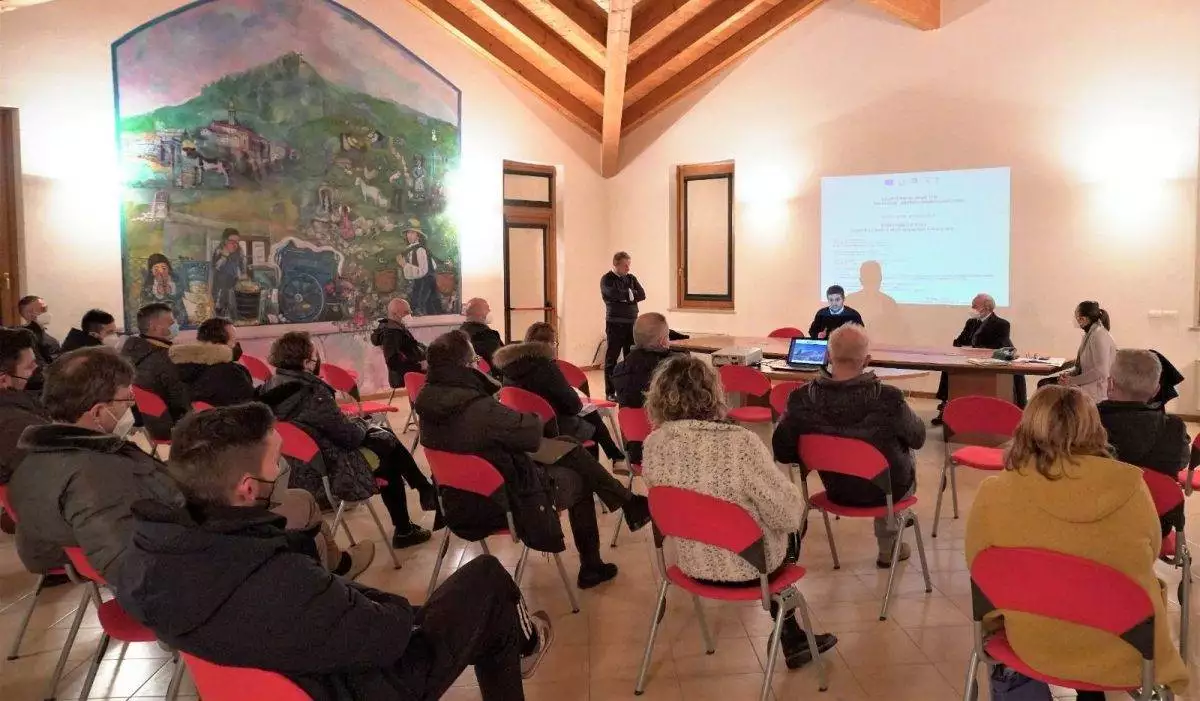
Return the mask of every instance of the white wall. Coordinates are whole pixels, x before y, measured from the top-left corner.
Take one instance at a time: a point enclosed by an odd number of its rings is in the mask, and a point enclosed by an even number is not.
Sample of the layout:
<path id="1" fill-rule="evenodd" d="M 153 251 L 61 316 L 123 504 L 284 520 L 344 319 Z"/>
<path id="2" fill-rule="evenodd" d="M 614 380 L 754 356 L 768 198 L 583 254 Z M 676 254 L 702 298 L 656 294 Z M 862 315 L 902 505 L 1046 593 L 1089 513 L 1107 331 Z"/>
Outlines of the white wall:
<path id="1" fill-rule="evenodd" d="M 824 176 L 1011 165 L 1013 181 L 1012 306 L 1000 312 L 1012 320 L 1015 342 L 1024 348 L 1073 357 L 1080 334 L 1072 325 L 1072 308 L 1079 300 L 1099 299 L 1111 313 L 1119 344 L 1156 347 L 1189 374 L 1198 352 L 1194 323 L 1197 220 L 1197 148 L 1200 141 L 1200 4 L 1192 0 L 944 0 L 946 26 L 935 33 L 915 31 L 858 0 L 832 0 L 717 79 L 715 86 L 671 126 L 652 122 L 625 143 L 628 164 L 608 186 L 613 247 L 630 249 L 650 300 L 665 309 L 673 295 L 671 184 L 675 165 L 733 159 L 736 167 L 736 314 L 673 312 L 673 327 L 760 334 L 782 325 L 806 327 L 819 303 L 819 178 Z M 903 322 L 913 343 L 947 344 L 961 328 L 966 308 L 902 307 Z M 1177 318 L 1151 319 L 1150 310 L 1178 310 Z"/>
<path id="2" fill-rule="evenodd" d="M 0 104 L 20 108 L 25 222 L 24 255 L 25 291 L 44 296 L 53 307 L 60 336 L 89 308 L 98 306 L 117 313 L 121 308 L 121 281 L 110 43 L 131 29 L 182 4 L 175 0 L 58 0 L 52 3 L 5 14 L 0 30 Z M 597 280 L 608 266 L 607 222 L 596 142 L 404 1 L 343 0 L 345 5 L 380 27 L 456 84 L 463 92 L 463 155 L 459 196 L 453 203 L 460 220 L 464 299 L 479 295 L 491 299 L 499 323 L 502 319 L 501 161 L 507 159 L 559 166 L 560 301 L 565 356 L 588 363 L 604 327 Z"/>

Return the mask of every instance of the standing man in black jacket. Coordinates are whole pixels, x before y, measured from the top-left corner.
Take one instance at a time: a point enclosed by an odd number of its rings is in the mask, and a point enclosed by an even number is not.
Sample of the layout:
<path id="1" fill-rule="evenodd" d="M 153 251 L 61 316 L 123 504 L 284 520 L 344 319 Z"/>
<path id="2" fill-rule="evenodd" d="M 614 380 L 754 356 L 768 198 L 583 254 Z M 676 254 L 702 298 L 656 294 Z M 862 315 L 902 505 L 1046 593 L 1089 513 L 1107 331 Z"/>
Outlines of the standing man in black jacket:
<path id="1" fill-rule="evenodd" d="M 627 355 L 634 342 L 633 326 L 638 316 L 638 303 L 645 300 L 646 294 L 638 279 L 631 272 L 631 255 L 624 250 L 613 255 L 613 269 L 603 276 L 600 284 L 602 296 L 606 306 L 606 349 L 604 370 L 605 394 L 610 401 L 615 401 L 615 390 L 612 380 L 612 373 L 619 359 Z"/>
<path id="2" fill-rule="evenodd" d="M 953 347 L 962 347 L 996 349 L 1013 347 L 1010 322 L 995 315 L 995 299 L 990 295 L 981 292 L 973 298 L 971 313 L 961 333 L 953 342 Z M 931 421 L 934 426 L 942 425 L 942 412 L 948 399 L 948 376 L 942 372 L 936 396 L 939 400 L 938 415 Z M 1025 376 L 1014 375 L 1013 401 L 1019 406 L 1024 407 L 1026 399 Z"/>
<path id="3" fill-rule="evenodd" d="M 169 469 L 188 497 L 184 508 L 149 502 L 137 503 L 127 563 L 115 584 L 121 606 L 168 645 L 217 664 L 270 670 L 288 677 L 316 701 L 414 701 L 440 698 L 468 666 L 473 664 L 481 696 L 490 701 L 523 701 L 523 679 L 532 676 L 552 641 L 550 621 L 544 612 L 529 614 L 514 581 L 495 558 L 485 554 L 460 568 L 419 608 L 403 597 L 350 582 L 318 566 L 308 537 L 283 530 L 283 519 L 266 510 L 281 487 L 279 461 L 282 443 L 269 407 L 253 403 L 191 414 L 175 430 Z"/>
<path id="4" fill-rule="evenodd" d="M 424 372 L 426 347 L 416 339 L 407 327 L 405 322 L 413 313 L 408 301 L 402 298 L 395 298 L 390 301 L 387 308 L 387 317 L 378 321 L 378 325 L 371 335 L 371 344 L 382 349 L 389 375 L 389 385 L 394 388 L 401 388 L 405 386 L 404 375 L 409 372 Z"/>

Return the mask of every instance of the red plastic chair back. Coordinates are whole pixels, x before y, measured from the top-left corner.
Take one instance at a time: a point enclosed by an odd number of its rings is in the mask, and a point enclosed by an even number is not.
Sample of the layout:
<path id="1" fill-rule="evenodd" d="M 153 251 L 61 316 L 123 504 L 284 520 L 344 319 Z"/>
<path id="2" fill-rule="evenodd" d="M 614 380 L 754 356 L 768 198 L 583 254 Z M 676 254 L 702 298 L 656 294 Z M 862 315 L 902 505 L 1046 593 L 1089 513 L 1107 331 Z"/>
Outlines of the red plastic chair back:
<path id="1" fill-rule="evenodd" d="M 771 390 L 769 402 L 778 417 L 785 414 L 789 398 L 794 391 L 804 386 L 805 383 L 800 381 L 787 381 L 774 385 Z"/>
<path id="2" fill-rule="evenodd" d="M 682 488 L 663 486 L 649 489 L 649 506 L 657 534 L 693 541 L 729 551 L 743 558 L 761 573 L 767 573 L 762 529 L 749 513 L 736 504 Z"/>
<path id="3" fill-rule="evenodd" d="M 1145 660 L 1153 659 L 1154 643 L 1154 607 L 1149 595 L 1138 583 L 1121 572 L 1106 565 L 1079 557 L 1042 549 L 990 547 L 976 555 L 970 567 L 974 605 L 974 621 L 982 621 L 985 615 L 995 610 L 1018 612 L 1064 621 L 1107 632 L 1122 638 L 1140 652 Z"/>
<path id="4" fill-rule="evenodd" d="M 627 441 L 644 442 L 653 429 L 647 413 L 644 408 L 620 407 L 617 413 L 618 423 L 622 437 Z"/>
<path id="5" fill-rule="evenodd" d="M 824 435 L 810 434 L 800 436 L 798 443 L 798 451 L 801 462 L 805 469 L 848 475 L 872 482 L 887 494 L 891 493 L 890 471 L 887 459 L 871 444 L 855 439 Z"/>
<path id="6" fill-rule="evenodd" d="M 722 385 L 727 393 L 740 393 L 753 396 L 761 396 L 771 391 L 771 381 L 761 372 L 757 369 L 745 366 L 725 365 L 719 368 L 718 372 Z"/>
<path id="7" fill-rule="evenodd" d="M 587 382 L 587 378 L 586 374 L 582 369 L 566 360 L 561 359 L 557 359 L 556 363 L 567 381 L 571 386 L 577 389 L 581 389 Z"/>
<path id="8" fill-rule="evenodd" d="M 480 358 L 476 363 L 476 368 L 481 372 L 485 374 L 491 374 L 492 368 L 490 364 L 484 359 Z"/>
<path id="9" fill-rule="evenodd" d="M 255 356 L 244 354 L 239 358 L 238 362 L 249 371 L 251 376 L 254 381 L 263 382 L 267 382 L 273 377 L 273 373 L 268 364 L 261 359 Z"/>
<path id="10" fill-rule="evenodd" d="M 191 405 L 194 412 L 201 412 L 213 409 L 215 407 L 211 404 L 203 401 L 193 401 Z"/>
<path id="11" fill-rule="evenodd" d="M 357 379 L 350 371 L 337 365 L 329 363 L 322 363 L 321 368 L 321 377 L 332 387 L 337 391 L 352 395 L 356 393 L 357 389 Z"/>
<path id="12" fill-rule="evenodd" d="M 946 406 L 943 413 L 944 424 L 952 434 L 986 434 L 1000 436 L 1012 436 L 1022 418 L 1022 410 L 1014 404 L 994 397 L 978 396 L 968 396 L 951 400 Z"/>
<path id="13" fill-rule="evenodd" d="M 1157 514 L 1161 517 L 1178 508 L 1184 503 L 1185 497 L 1182 487 L 1176 479 L 1155 471 L 1147 469 L 1142 469 L 1143 478 L 1152 496 Z"/>
<path id="14" fill-rule="evenodd" d="M 221 666 L 201 659 L 181 651 L 180 656 L 187 667 L 198 691 L 206 701 L 260 701 L 267 698 L 273 701 L 312 701 L 310 697 L 299 687 L 278 673 L 250 668 Z"/>
<path id="15" fill-rule="evenodd" d="M 452 453 L 424 448 L 434 481 L 439 488 L 451 488 L 475 494 L 498 502 L 507 509 L 507 502 L 503 475 L 485 459 L 472 455 Z"/>
<path id="16" fill-rule="evenodd" d="M 520 413 L 530 413 L 537 414 L 541 419 L 545 423 L 555 419 L 556 415 L 550 404 L 541 396 L 520 388 L 511 386 L 501 387 L 499 394 L 500 403 Z"/>
<path id="17" fill-rule="evenodd" d="M 108 584 L 104 579 L 88 560 L 80 547 L 65 547 L 64 550 L 72 566 L 80 576 L 102 585 Z"/>
<path id="18" fill-rule="evenodd" d="M 168 409 L 164 400 L 153 392 L 147 389 L 134 385 L 132 388 L 132 392 L 138 411 L 143 415 L 155 418 L 161 418 L 168 415 Z"/>
<path id="19" fill-rule="evenodd" d="M 1191 446 L 1191 452 L 1189 462 L 1189 467 L 1195 467 L 1200 466 L 1200 433 L 1193 440 Z"/>
<path id="20" fill-rule="evenodd" d="M 282 439 L 282 452 L 284 456 L 296 459 L 306 463 L 312 462 L 320 453 L 319 445 L 313 438 L 296 424 L 281 421 L 276 423 L 275 428 Z"/>
<path id="21" fill-rule="evenodd" d="M 785 338 L 789 339 L 794 338 L 805 338 L 805 333 L 801 330 L 794 327 L 782 327 L 771 331 L 768 335 L 769 338 Z"/>
<path id="22" fill-rule="evenodd" d="M 8 490 L 7 485 L 0 485 L 0 507 L 15 523 L 19 520 L 16 513 L 13 509 L 9 500 Z"/>
<path id="23" fill-rule="evenodd" d="M 404 381 L 410 404 L 415 403 L 418 395 L 426 381 L 426 374 L 418 372 L 408 372 L 404 374 Z"/>

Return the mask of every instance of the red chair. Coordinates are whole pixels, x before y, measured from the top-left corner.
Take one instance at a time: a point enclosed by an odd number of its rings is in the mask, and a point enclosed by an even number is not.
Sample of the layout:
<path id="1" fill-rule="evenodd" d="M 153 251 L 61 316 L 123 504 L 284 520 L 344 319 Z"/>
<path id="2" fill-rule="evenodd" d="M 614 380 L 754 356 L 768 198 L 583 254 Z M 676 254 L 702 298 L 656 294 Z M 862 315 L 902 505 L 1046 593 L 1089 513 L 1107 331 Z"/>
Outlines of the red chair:
<path id="1" fill-rule="evenodd" d="M 763 397 L 771 392 L 771 382 L 762 372 L 752 367 L 733 365 L 724 365 L 717 370 L 723 387 L 726 393 L 735 393 L 744 395 L 744 401 L 748 401 L 750 397 Z M 739 406 L 728 411 L 729 418 L 742 423 L 764 423 L 772 421 L 772 409 L 768 406 Z"/>
<path id="2" fill-rule="evenodd" d="M 264 383 L 272 379 L 273 373 L 269 365 L 264 361 L 257 357 L 243 353 L 239 359 L 238 362 L 250 372 L 253 381 L 260 383 Z"/>
<path id="3" fill-rule="evenodd" d="M 937 538 L 943 496 L 947 487 L 951 490 L 953 519 L 959 519 L 959 513 L 956 480 L 956 467 L 960 466 L 985 471 L 1001 471 L 1004 466 L 1004 449 L 982 445 L 967 445 L 950 453 L 950 442 L 974 442 L 993 437 L 1011 438 L 1022 418 L 1022 410 L 1014 404 L 994 397 L 978 396 L 968 396 L 951 400 L 945 407 L 943 413 L 945 444 L 945 453 L 939 484 L 934 523 L 931 536 Z"/>
<path id="4" fill-rule="evenodd" d="M 569 384 L 576 389 L 583 392 L 588 383 L 588 378 L 582 369 L 570 362 L 562 359 L 556 359 L 556 363 Z M 613 410 L 617 407 L 617 403 L 606 399 L 595 399 L 588 396 L 584 401 L 596 407 L 599 412 L 609 421 L 610 426 L 614 431 L 614 436 L 618 442 L 621 441 L 618 423 L 613 423 Z"/>
<path id="5" fill-rule="evenodd" d="M 626 455 L 630 455 L 629 442 L 643 443 L 653 430 L 648 416 L 644 408 L 620 407 L 617 413 L 618 422 L 620 426 L 623 445 Z M 642 473 L 642 464 L 629 463 L 630 473 L 627 487 L 632 490 L 634 477 L 640 477 Z M 617 519 L 610 547 L 616 547 L 620 531 L 622 527 L 623 519 Z"/>
<path id="6" fill-rule="evenodd" d="M 806 574 L 805 569 L 792 563 L 769 572 L 762 529 L 750 514 L 738 505 L 679 487 L 652 487 L 649 492 L 649 503 L 655 529 L 657 559 L 664 577 L 660 585 L 656 607 L 635 689 L 635 695 L 642 695 L 660 622 L 665 614 L 668 587 L 673 584 L 690 594 L 708 655 L 715 652 L 715 645 L 708 628 L 700 598 L 729 602 L 761 601 L 762 608 L 769 612 L 773 601 L 779 608 L 768 644 L 768 657 L 759 699 L 763 701 L 769 697 L 774 669 L 778 658 L 782 625 L 788 611 L 799 610 L 818 672 L 820 691 L 828 690 L 828 677 L 815 641 L 811 618 L 805 598 L 796 585 Z M 745 586 L 716 586 L 691 578 L 676 565 L 668 567 L 663 552 L 664 537 L 678 538 L 711 546 L 737 555 L 759 571 L 759 581 Z"/>
<path id="7" fill-rule="evenodd" d="M 1179 472 L 1178 477 L 1180 484 L 1184 487 L 1185 495 L 1190 496 L 1195 489 L 1200 487 L 1200 476 L 1196 475 L 1196 469 L 1200 464 L 1200 435 L 1199 434 L 1192 442 L 1188 468 Z"/>
<path id="8" fill-rule="evenodd" d="M 768 335 L 769 338 L 784 338 L 788 339 L 795 338 L 805 338 L 806 336 L 802 330 L 794 327 L 782 327 L 771 331 Z"/>
<path id="9" fill-rule="evenodd" d="M 357 385 L 357 374 L 352 371 L 331 363 L 322 363 L 320 370 L 320 377 L 337 391 L 351 398 L 351 402 L 344 402 L 340 404 L 343 413 L 353 416 L 369 416 L 397 412 L 399 409 L 390 404 L 376 401 L 363 401 Z"/>
<path id="10" fill-rule="evenodd" d="M 492 464 L 477 456 L 444 452 L 426 448 L 426 454 L 441 501 L 442 489 L 454 489 L 478 495 L 494 502 L 504 510 L 508 527 L 496 530 L 477 541 L 485 554 L 491 554 L 485 538 L 497 535 L 509 535 L 515 542 L 519 542 L 503 476 Z M 454 524 L 448 520 L 427 591 L 427 599 L 432 596 L 437 584 L 440 571 L 449 547 Z M 574 613 L 578 613 L 580 608 L 559 553 L 551 553 Z M 519 586 L 522 579 L 530 550 L 528 544 L 523 546 L 513 578 Z M 443 505 L 442 513 L 449 514 Z"/>
<path id="11" fill-rule="evenodd" d="M 45 572 L 39 573 L 35 588 L 20 598 L 29 597 L 29 602 L 17 630 L 7 658 L 10 661 L 18 659 L 20 646 L 38 599 L 44 588 L 47 575 L 65 575 L 67 571 L 63 568 L 53 568 Z M 18 515 L 12 507 L 8 495 L 8 489 L 6 485 L 0 485 L 0 509 L 9 515 L 15 524 L 19 521 Z M 58 677 L 61 673 L 61 668 L 52 682 L 52 686 L 56 686 Z M 78 629 L 78 627 L 72 629 L 70 636 L 71 641 Z"/>
<path id="12" fill-rule="evenodd" d="M 75 576 L 91 582 L 92 586 L 81 601 L 80 610 L 85 609 L 90 598 L 95 600 L 97 608 L 97 616 L 103 632 L 88 669 L 79 698 L 88 699 L 101 661 L 112 639 L 127 645 L 129 643 L 152 643 L 158 640 L 153 631 L 139 623 L 122 608 L 115 598 L 103 602 L 99 596 L 98 585 L 108 585 L 98 571 L 93 568 L 80 547 L 65 547 L 65 551 L 70 562 L 70 570 Z M 176 665 L 168 687 L 166 698 L 171 700 L 176 696 L 183 672 L 183 665 L 176 659 Z M 118 668 L 123 655 L 118 657 Z"/>
<path id="13" fill-rule="evenodd" d="M 1154 606 L 1147 592 L 1135 581 L 1113 568 L 1084 558 L 1041 549 L 991 547 L 980 552 L 972 562 L 970 571 L 973 593 L 974 647 L 966 673 L 964 700 L 972 698 L 977 682 L 976 675 L 980 662 L 990 667 L 1001 663 L 1027 676 L 1056 686 L 1089 691 L 1126 691 L 1145 701 L 1150 701 L 1154 692 Z M 1040 673 L 1021 660 L 1019 653 L 1011 647 L 1002 629 L 984 639 L 984 617 L 996 611 L 1025 613 L 1108 632 L 1130 644 L 1142 656 L 1141 687 L 1107 688 L 1081 681 L 1059 679 Z"/>
<path id="14" fill-rule="evenodd" d="M 297 424 L 279 421 L 275 427 L 282 440 L 282 453 L 285 457 L 296 460 L 306 465 L 311 465 L 322 477 L 322 483 L 326 497 L 330 505 L 336 509 L 331 530 L 335 535 L 340 525 L 352 546 L 356 544 L 356 540 L 344 518 L 346 505 L 344 500 L 336 499 L 333 495 L 327 470 L 319 447 L 315 440 Z M 375 522 L 391 557 L 395 569 L 401 569 L 401 564 L 391 544 L 391 540 L 371 500 L 367 499 L 364 503 L 369 513 Z M 386 485 L 386 481 L 377 479 L 376 483 L 380 486 Z"/>
<path id="15" fill-rule="evenodd" d="M 206 402 L 200 401 L 193 401 L 191 404 L 193 411 L 197 413 L 213 409 L 215 407 L 211 404 Z"/>
<path id="16" fill-rule="evenodd" d="M 1181 656 L 1188 661 L 1187 653 L 1190 613 L 1191 557 L 1184 530 L 1185 507 L 1185 495 L 1180 485 L 1175 479 L 1153 470 L 1142 469 L 1143 477 L 1154 501 L 1156 512 L 1161 520 L 1169 519 L 1173 526 L 1172 530 L 1163 538 L 1160 559 L 1174 567 L 1180 568 L 1182 580 L 1179 589 L 1179 601 L 1181 612 L 1179 647 Z"/>
<path id="17" fill-rule="evenodd" d="M 409 414 L 400 434 L 407 433 L 410 427 L 416 428 L 417 436 L 410 451 L 414 454 L 420 443 L 420 436 L 419 419 L 415 410 L 415 404 L 418 396 L 426 381 L 426 374 L 418 372 L 407 372 L 404 376 L 404 386 L 407 392 L 409 401 Z"/>
<path id="18" fill-rule="evenodd" d="M 933 590 L 917 516 L 913 508 L 917 502 L 916 495 L 903 498 L 898 502 L 893 501 L 890 467 L 885 457 L 874 447 L 866 442 L 848 438 L 811 434 L 801 436 L 798 443 L 798 452 L 804 469 L 844 475 L 867 481 L 879 489 L 885 496 L 886 505 L 875 507 L 845 506 L 832 501 L 826 492 L 820 492 L 809 497 L 805 481 L 800 482 L 807 502 L 801 523 L 806 523 L 809 510 L 815 508 L 822 514 L 835 569 L 841 568 L 830 524 L 829 514 L 850 518 L 886 518 L 899 526 L 890 563 L 888 581 L 879 618 L 886 621 L 905 529 L 913 528 L 927 593 Z"/>
<path id="19" fill-rule="evenodd" d="M 134 385 L 131 389 L 137 410 L 147 424 L 151 422 L 155 423 L 159 433 L 165 432 L 169 434 L 171 426 L 173 422 L 166 402 L 158 395 L 150 390 Z M 152 449 L 151 454 L 158 456 L 158 449 L 161 445 L 170 448 L 170 440 L 155 438 L 148 425 L 142 429 L 146 438 L 150 442 Z"/>
<path id="20" fill-rule="evenodd" d="M 800 381 L 785 381 L 774 385 L 770 392 L 769 403 L 775 414 L 776 421 L 785 414 L 789 398 L 794 391 L 802 387 L 807 383 Z"/>
<path id="21" fill-rule="evenodd" d="M 498 396 L 500 403 L 520 413 L 530 413 L 538 415 L 544 425 L 554 421 L 554 431 L 558 432 L 557 416 L 550 404 L 542 397 L 536 394 L 514 386 L 506 386 L 501 388 Z M 597 444 L 593 441 L 588 440 L 581 443 L 586 448 L 592 448 Z"/>
<path id="22" fill-rule="evenodd" d="M 260 701 L 267 699 L 274 701 L 311 701 L 311 697 L 291 681 L 277 673 L 258 669 L 217 665 L 186 653 L 179 653 L 190 673 L 198 691 L 206 701 Z"/>
<path id="23" fill-rule="evenodd" d="M 482 373 L 490 375 L 492 371 L 491 365 L 483 358 L 479 358 L 475 364 L 477 369 Z"/>

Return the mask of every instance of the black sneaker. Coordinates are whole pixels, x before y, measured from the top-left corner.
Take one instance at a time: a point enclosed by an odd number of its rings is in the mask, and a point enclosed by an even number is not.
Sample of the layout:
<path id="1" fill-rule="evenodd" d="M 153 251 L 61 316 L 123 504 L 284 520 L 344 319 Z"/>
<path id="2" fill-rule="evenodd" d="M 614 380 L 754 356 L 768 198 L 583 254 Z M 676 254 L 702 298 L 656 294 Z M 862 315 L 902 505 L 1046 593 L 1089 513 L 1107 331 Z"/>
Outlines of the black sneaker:
<path id="1" fill-rule="evenodd" d="M 651 516 L 647 497 L 640 495 L 633 495 L 631 498 L 622 508 L 625 520 L 628 527 L 631 532 L 639 530 L 651 521 Z"/>
<path id="2" fill-rule="evenodd" d="M 402 549 L 418 545 L 426 542 L 430 540 L 432 536 L 431 532 L 416 525 L 411 525 L 409 530 L 403 533 L 398 531 L 393 535 L 392 542 L 393 549 Z"/>
<path id="3" fill-rule="evenodd" d="M 588 589 L 613 579 L 618 574 L 618 568 L 616 564 L 608 563 L 603 563 L 597 567 L 591 567 L 587 568 L 581 567 L 577 579 L 577 585 L 580 590 Z"/>
<path id="4" fill-rule="evenodd" d="M 789 669 L 798 669 L 812 661 L 813 655 L 807 641 L 807 637 L 802 637 L 799 643 L 794 646 L 785 643 L 783 647 L 786 665 Z M 834 647 L 839 640 L 832 634 L 817 634 L 814 636 L 817 644 L 818 651 L 823 654 Z"/>

